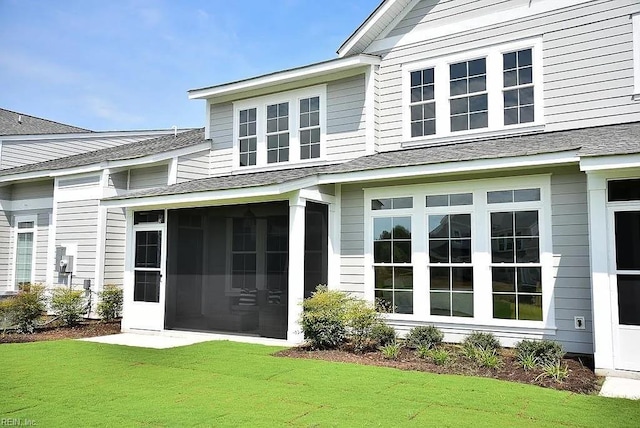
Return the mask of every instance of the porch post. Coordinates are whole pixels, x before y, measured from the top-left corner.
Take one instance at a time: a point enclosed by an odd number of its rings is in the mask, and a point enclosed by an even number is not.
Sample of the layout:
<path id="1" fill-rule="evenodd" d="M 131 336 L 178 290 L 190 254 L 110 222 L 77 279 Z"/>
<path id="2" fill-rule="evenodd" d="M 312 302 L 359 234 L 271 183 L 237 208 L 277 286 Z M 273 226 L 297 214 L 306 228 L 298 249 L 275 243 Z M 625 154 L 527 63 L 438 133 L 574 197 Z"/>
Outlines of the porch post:
<path id="1" fill-rule="evenodd" d="M 604 176 L 591 173 L 587 173 L 588 204 L 591 271 L 591 281 L 594 353 L 595 366 L 596 370 L 614 370 L 613 354 L 611 294 L 609 270 L 609 263 L 608 244 L 610 237 L 607 236 L 606 180 Z"/>
<path id="2" fill-rule="evenodd" d="M 302 342 L 304 338 L 299 321 L 302 312 L 302 308 L 301 304 L 304 297 L 304 280 L 305 214 L 306 200 L 300 196 L 300 192 L 296 191 L 290 198 L 289 203 L 289 258 L 288 281 L 288 322 L 287 341 L 297 343 Z"/>

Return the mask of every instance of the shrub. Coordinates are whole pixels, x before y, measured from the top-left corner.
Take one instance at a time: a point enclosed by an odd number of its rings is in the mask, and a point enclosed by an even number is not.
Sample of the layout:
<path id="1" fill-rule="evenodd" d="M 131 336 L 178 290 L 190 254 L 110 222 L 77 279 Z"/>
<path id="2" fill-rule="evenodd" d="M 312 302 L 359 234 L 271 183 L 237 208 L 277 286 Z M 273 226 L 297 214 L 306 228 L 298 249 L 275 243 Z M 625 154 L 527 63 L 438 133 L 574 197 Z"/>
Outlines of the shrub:
<path id="1" fill-rule="evenodd" d="M 106 285 L 103 291 L 99 293 L 99 298 L 100 300 L 97 307 L 97 312 L 103 321 L 111 321 L 119 317 L 122 310 L 123 300 L 123 291 L 120 287 L 113 285 Z"/>
<path id="2" fill-rule="evenodd" d="M 448 363 L 450 358 L 450 356 L 449 352 L 445 349 L 433 349 L 429 352 L 432 354 L 430 355 L 432 359 L 436 365 L 444 365 Z"/>
<path id="3" fill-rule="evenodd" d="M 483 332 L 474 331 L 464 339 L 463 343 L 464 347 L 469 347 L 477 349 L 488 350 L 496 350 L 500 349 L 500 343 L 493 333 Z"/>
<path id="4" fill-rule="evenodd" d="M 548 377 L 560 383 L 564 381 L 569 375 L 569 369 L 567 365 L 563 365 L 559 360 L 553 363 L 544 365 L 542 373 L 536 377 L 536 381 L 543 377 Z"/>
<path id="5" fill-rule="evenodd" d="M 431 356 L 430 352 L 430 348 L 426 346 L 422 345 L 417 347 L 416 352 L 417 356 L 422 359 L 426 359 Z"/>
<path id="6" fill-rule="evenodd" d="M 44 287 L 40 285 L 25 284 L 21 286 L 20 290 L 16 295 L 9 298 L 6 310 L 12 314 L 12 319 L 17 327 L 19 332 L 26 333 L 33 333 L 38 319 L 46 309 L 44 291 Z"/>
<path id="7" fill-rule="evenodd" d="M 12 298 L 8 297 L 0 300 L 0 330 L 5 330 L 10 327 L 14 324 L 13 317 L 14 319 L 13 309 L 13 305 Z"/>
<path id="8" fill-rule="evenodd" d="M 428 348 L 432 348 L 438 345 L 442 342 L 444 336 L 441 330 L 434 326 L 419 326 L 411 329 L 408 333 L 405 339 L 407 346 L 414 349 L 425 345 Z"/>
<path id="9" fill-rule="evenodd" d="M 392 344 L 389 344 L 381 348 L 381 351 L 385 359 L 392 359 L 394 360 L 398 358 L 400 352 L 401 346 L 400 344 L 396 343 Z"/>
<path id="10" fill-rule="evenodd" d="M 346 305 L 345 322 L 347 329 L 349 338 L 356 352 L 362 352 L 376 345 L 373 336 L 374 328 L 382 323 L 381 319 L 374 306 L 360 299 L 349 299 Z"/>
<path id="11" fill-rule="evenodd" d="M 516 344 L 516 353 L 518 360 L 527 356 L 530 355 L 536 360 L 536 365 L 543 366 L 554 364 L 562 359 L 564 352 L 560 344 L 551 340 L 523 340 Z"/>
<path id="12" fill-rule="evenodd" d="M 371 333 L 371 338 L 377 346 L 384 346 L 395 343 L 397 339 L 397 334 L 394 328 L 390 326 L 382 321 L 373 326 Z"/>
<path id="13" fill-rule="evenodd" d="M 303 301 L 303 311 L 301 321 L 302 330 L 305 338 L 313 348 L 320 349 L 335 349 L 344 343 L 347 333 L 345 316 L 350 299 L 344 292 L 328 290 L 325 286 L 318 286 L 317 291 L 312 294 L 313 295 Z"/>
<path id="14" fill-rule="evenodd" d="M 70 288 L 56 288 L 52 291 L 51 304 L 51 309 L 61 320 L 64 325 L 71 326 L 77 324 L 82 319 L 82 315 L 85 314 L 85 306 L 83 300 L 83 291 L 68 289 Z"/>
<path id="15" fill-rule="evenodd" d="M 533 353 L 517 353 L 517 361 L 520 366 L 526 371 L 531 370 L 538 365 L 538 361 Z"/>
<path id="16" fill-rule="evenodd" d="M 476 348 L 475 361 L 479 366 L 493 369 L 499 367 L 502 363 L 496 349 L 492 349 Z"/>

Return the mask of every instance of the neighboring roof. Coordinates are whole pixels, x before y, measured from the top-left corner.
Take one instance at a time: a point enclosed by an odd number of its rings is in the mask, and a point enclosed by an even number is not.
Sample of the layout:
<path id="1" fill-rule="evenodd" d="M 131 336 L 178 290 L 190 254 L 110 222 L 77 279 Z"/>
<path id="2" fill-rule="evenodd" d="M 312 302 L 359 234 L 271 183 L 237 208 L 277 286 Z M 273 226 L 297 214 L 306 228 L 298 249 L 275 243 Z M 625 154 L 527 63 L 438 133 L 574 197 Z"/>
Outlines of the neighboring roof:
<path id="1" fill-rule="evenodd" d="M 370 43 L 371 43 L 400 15 L 409 11 L 405 10 L 410 4 L 412 0 L 383 0 L 378 6 L 354 32 L 349 36 L 337 50 L 338 56 L 343 57 L 362 53 Z"/>
<path id="2" fill-rule="evenodd" d="M 274 85 L 295 82 L 336 72 L 348 70 L 368 65 L 379 64 L 381 59 L 374 55 L 363 54 L 329 60 L 294 68 L 275 72 L 240 80 L 207 87 L 189 90 L 188 93 L 190 99 L 201 99 L 214 96 L 229 95 L 246 91 L 264 88 Z"/>
<path id="3" fill-rule="evenodd" d="M 179 133 L 175 136 L 172 134 L 137 142 L 80 154 L 33 164 L 25 165 L 9 169 L 0 170 L 0 177 L 8 176 L 23 173 L 57 170 L 97 164 L 110 161 L 127 160 L 158 154 L 207 142 L 204 136 L 204 128 Z"/>
<path id="4" fill-rule="evenodd" d="M 314 176 L 326 170 L 329 166 L 316 166 L 314 167 L 294 168 L 283 170 L 275 170 L 251 173 L 244 173 L 232 175 L 212 177 L 185 182 L 164 187 L 130 192 L 124 195 L 108 198 L 106 199 L 130 199 L 144 197 L 184 194 L 200 192 L 258 187 L 281 184 Z"/>
<path id="5" fill-rule="evenodd" d="M 92 131 L 85 129 L 56 122 L 49 120 L 28 115 L 0 108 L 0 135 L 26 135 L 49 134 L 83 133 L 92 132 Z"/>
<path id="6" fill-rule="evenodd" d="M 573 151 L 578 156 L 597 156 L 640 153 L 640 122 L 596 127 L 513 136 L 391 151 L 361 157 L 344 163 L 331 165 L 220 176 L 196 180 L 160 188 L 138 191 L 108 199 L 126 199 L 161 196 L 265 186 L 285 183 L 314 176 L 323 176 L 331 180 L 331 175 L 382 169 L 436 164 L 484 159 L 494 159 L 540 155 Z"/>

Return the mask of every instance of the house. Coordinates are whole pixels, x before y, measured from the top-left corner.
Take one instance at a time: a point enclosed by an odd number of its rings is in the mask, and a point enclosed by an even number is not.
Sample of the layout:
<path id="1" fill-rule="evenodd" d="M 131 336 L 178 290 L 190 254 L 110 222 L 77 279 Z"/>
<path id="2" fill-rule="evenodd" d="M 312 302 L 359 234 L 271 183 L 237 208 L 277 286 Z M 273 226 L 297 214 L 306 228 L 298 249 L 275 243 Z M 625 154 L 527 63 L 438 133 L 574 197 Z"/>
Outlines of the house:
<path id="1" fill-rule="evenodd" d="M 63 160 L 51 161 L 63 176 L 54 178 L 64 208 L 78 211 L 84 194 L 102 222 L 87 248 L 97 242 L 95 274 L 106 282 L 108 254 L 114 253 L 114 282 L 123 281 L 125 301 L 123 323 L 124 331 L 214 331 L 300 341 L 300 302 L 320 283 L 384 304 L 391 310 L 387 320 L 401 332 L 422 324 L 437 324 L 453 342 L 474 330 L 491 331 L 507 346 L 527 337 L 558 340 L 567 352 L 593 354 L 599 374 L 640 372 L 640 48 L 640 4 L 633 0 L 525 0 L 472 2 L 460 0 L 384 0 L 339 48 L 337 59 L 190 91 L 188 97 L 206 101 L 205 129 L 149 140 L 149 152 L 137 158 L 129 152 L 124 162 L 88 155 L 81 168 Z M 42 163 L 0 172 L 0 181 L 26 180 L 50 172 L 50 164 Z M 153 180 L 155 165 L 166 165 L 166 184 Z M 130 185 L 135 177 L 151 184 L 145 189 Z M 84 235 L 68 236 L 68 249 Z M 50 272 L 55 268 L 52 250 L 47 261 Z M 66 179 L 73 189 L 60 189 Z"/>

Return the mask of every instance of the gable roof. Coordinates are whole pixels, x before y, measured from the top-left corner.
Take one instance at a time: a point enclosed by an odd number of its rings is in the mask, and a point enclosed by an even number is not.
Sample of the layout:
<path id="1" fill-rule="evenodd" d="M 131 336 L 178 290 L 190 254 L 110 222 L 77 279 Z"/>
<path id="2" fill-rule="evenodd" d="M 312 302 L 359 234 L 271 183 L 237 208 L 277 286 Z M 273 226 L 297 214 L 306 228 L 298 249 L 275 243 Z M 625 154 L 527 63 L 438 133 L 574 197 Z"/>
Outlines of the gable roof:
<path id="1" fill-rule="evenodd" d="M 378 6 L 366 19 L 342 44 L 337 51 L 339 57 L 343 57 L 362 53 L 367 46 L 372 42 L 400 15 L 404 12 L 409 12 L 409 7 L 413 0 L 383 0 Z"/>
<path id="2" fill-rule="evenodd" d="M 89 130 L 48 120 L 0 108 L 0 136 L 5 135 L 27 135 L 50 134 L 83 133 L 94 132 Z"/>
<path id="3" fill-rule="evenodd" d="M 365 156 L 343 163 L 321 166 L 268 171 L 211 177 L 153 189 L 142 190 L 106 199 L 117 200 L 198 193 L 275 185 L 280 185 L 311 177 L 321 178 L 322 183 L 338 182 L 337 175 L 395 168 L 424 166 L 424 173 L 429 173 L 429 165 L 486 159 L 523 158 L 537 155 L 570 153 L 571 162 L 577 162 L 580 157 L 640 153 L 640 122 L 524 135 L 520 135 L 391 151 Z"/>
<path id="4" fill-rule="evenodd" d="M 172 135 L 166 135 L 151 139 L 103 149 L 37 163 L 24 165 L 0 171 L 0 177 L 12 176 L 18 174 L 57 170 L 100 164 L 105 162 L 136 159 L 172 151 L 205 143 L 204 129 L 200 128 Z"/>

